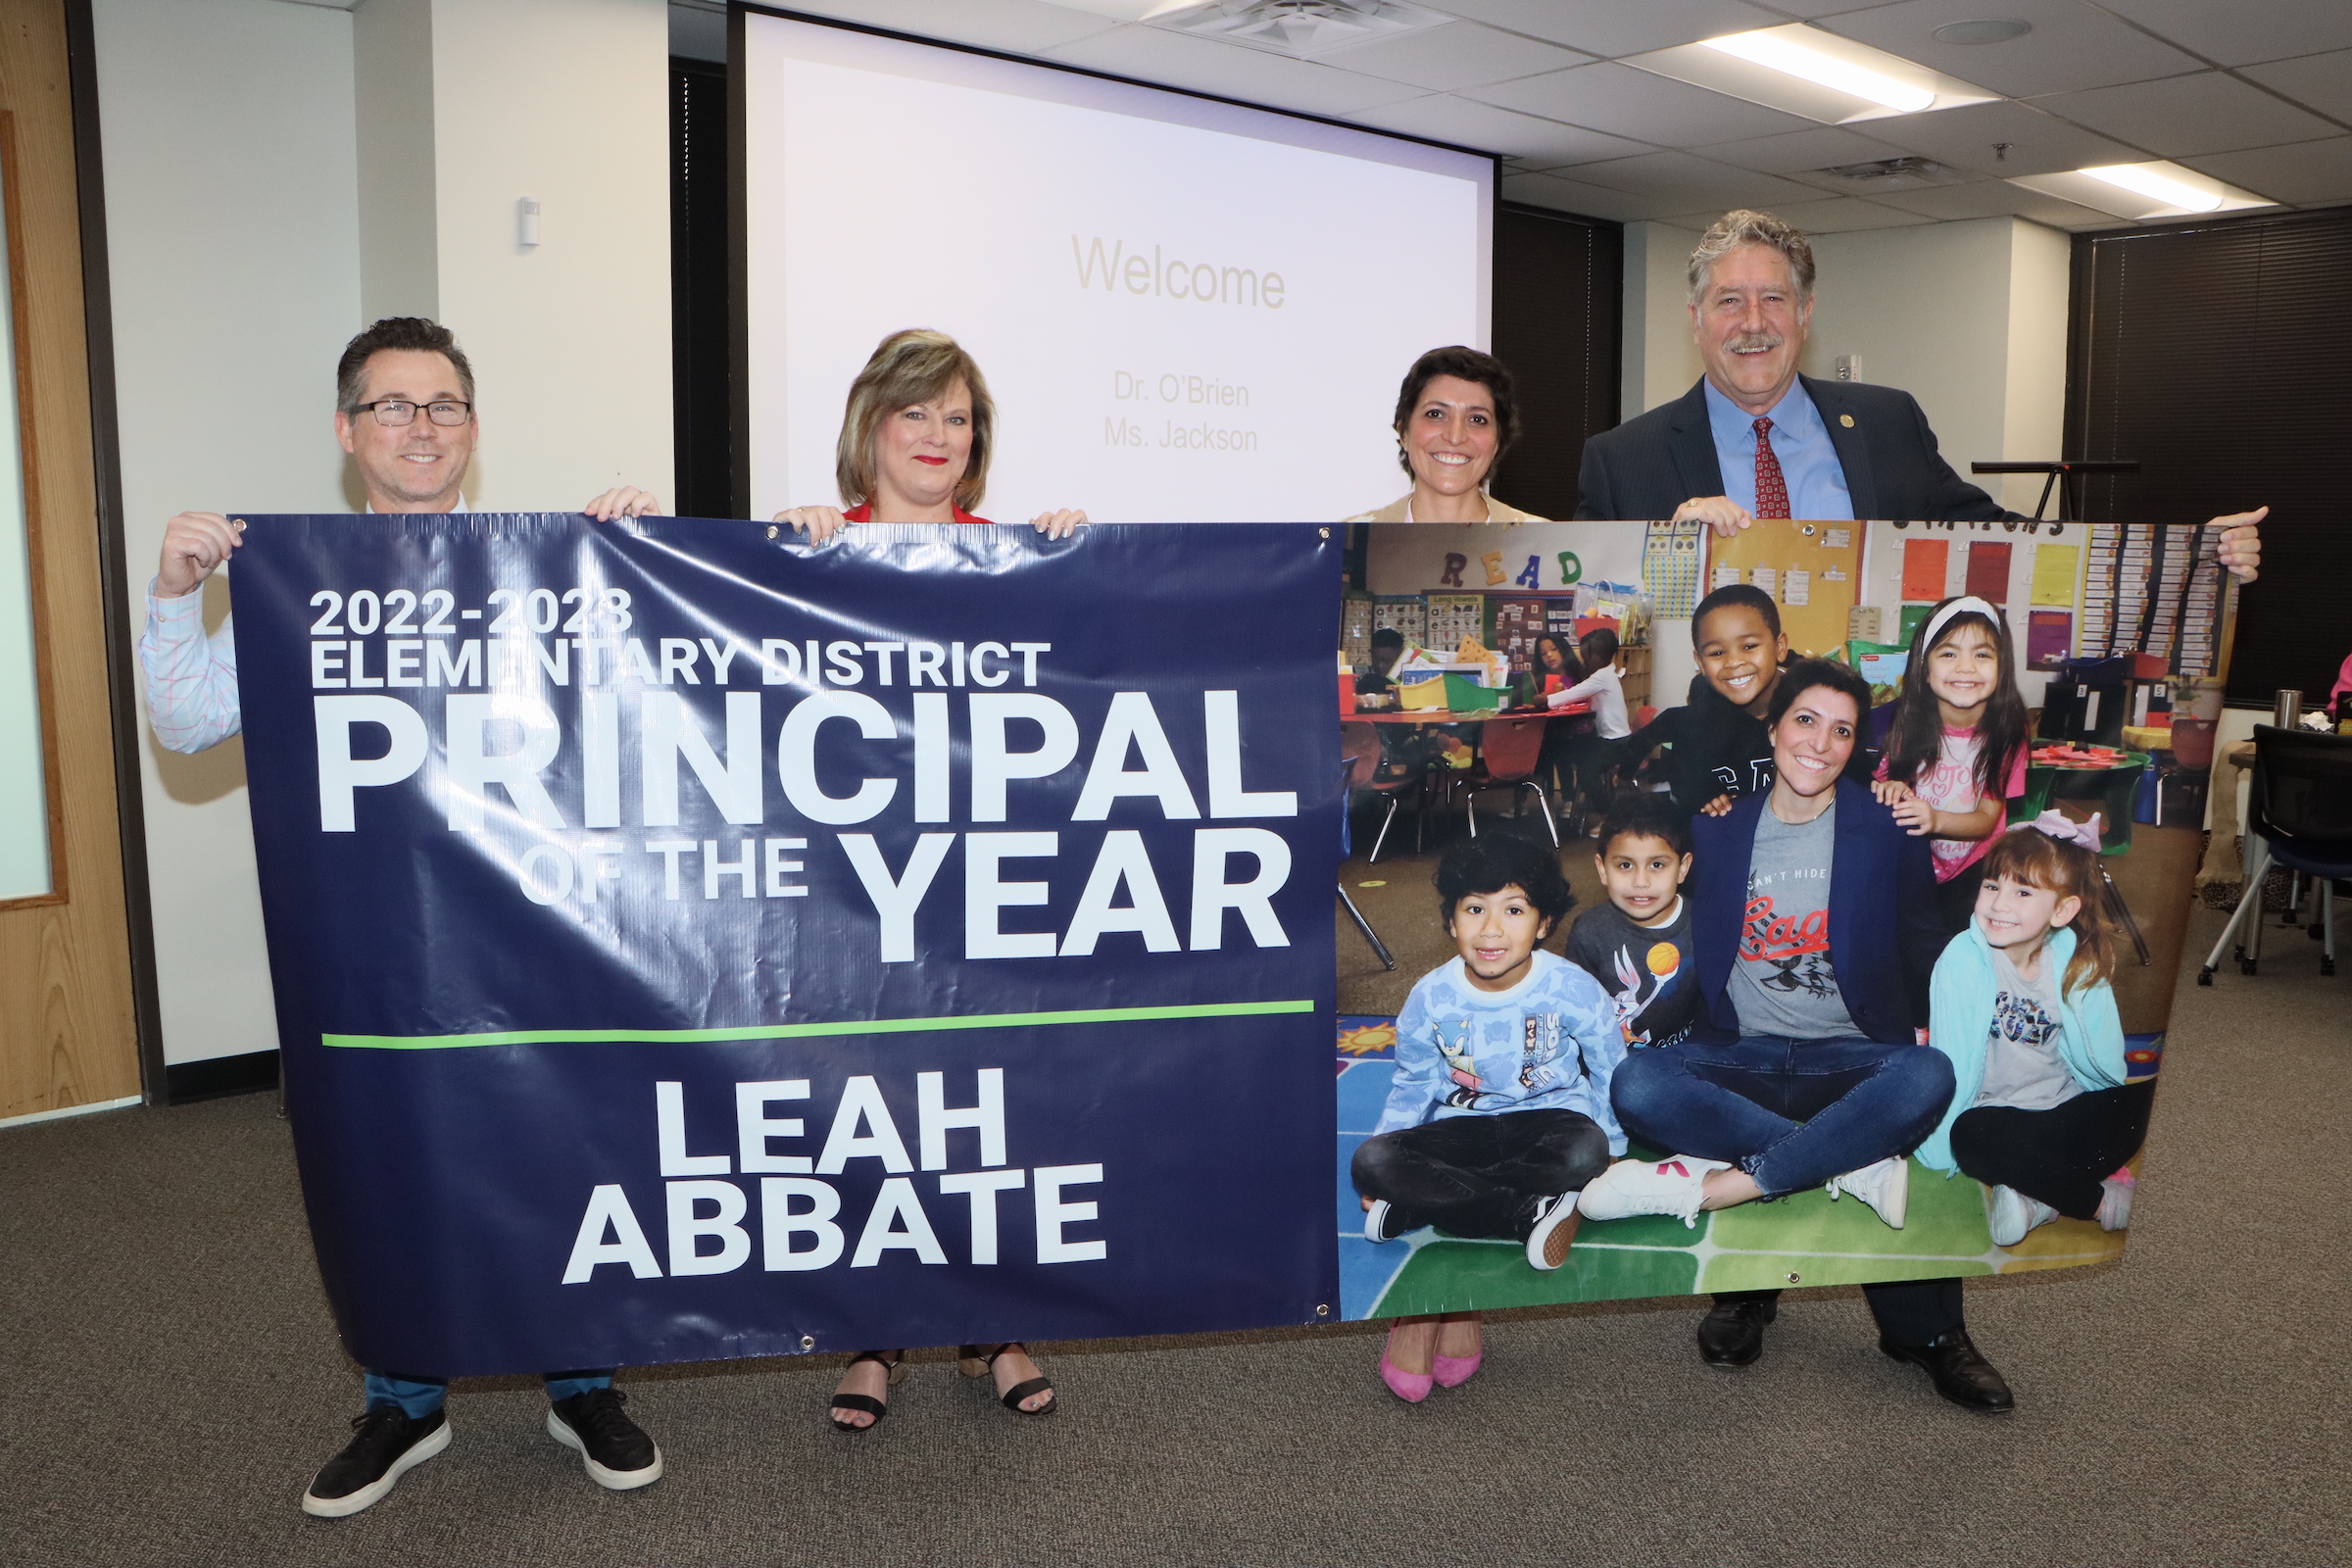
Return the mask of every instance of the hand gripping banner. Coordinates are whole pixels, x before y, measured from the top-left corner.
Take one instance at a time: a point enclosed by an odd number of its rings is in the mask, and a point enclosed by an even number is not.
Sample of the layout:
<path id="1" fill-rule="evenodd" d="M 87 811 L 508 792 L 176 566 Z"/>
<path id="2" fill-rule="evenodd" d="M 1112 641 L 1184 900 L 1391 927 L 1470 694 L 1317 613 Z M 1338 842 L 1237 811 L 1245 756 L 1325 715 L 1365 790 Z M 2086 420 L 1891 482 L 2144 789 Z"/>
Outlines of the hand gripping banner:
<path id="1" fill-rule="evenodd" d="M 454 1376 L 910 1345 L 1215 1330 L 1338 1316 L 1331 1190 L 1332 903 L 1342 800 L 1331 685 L 1341 544 L 1312 526 L 1093 526 L 1060 543 L 1009 526 L 862 526 L 817 550 L 742 521 L 471 515 L 253 517 L 234 569 L 236 642 L 255 831 L 290 1112 L 320 1271 L 351 1354 L 368 1365 Z"/>

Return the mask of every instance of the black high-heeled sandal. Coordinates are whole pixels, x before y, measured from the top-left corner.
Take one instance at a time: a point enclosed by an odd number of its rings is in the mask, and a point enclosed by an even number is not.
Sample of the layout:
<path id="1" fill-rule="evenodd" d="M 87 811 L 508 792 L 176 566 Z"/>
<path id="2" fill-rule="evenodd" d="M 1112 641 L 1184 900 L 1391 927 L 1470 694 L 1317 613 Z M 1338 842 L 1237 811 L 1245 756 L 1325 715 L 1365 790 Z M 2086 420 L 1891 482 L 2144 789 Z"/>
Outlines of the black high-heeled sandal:
<path id="1" fill-rule="evenodd" d="M 1041 1417 L 1054 1413 L 1058 1410 L 1058 1398 L 1050 1380 L 1041 1375 L 1021 1382 L 1000 1396 L 1000 1402 L 1017 1415 Z M 958 1351 L 958 1369 L 964 1376 L 974 1378 L 989 1375 L 1000 1356 L 1015 1348 L 1027 1349 L 1022 1342 L 1005 1342 L 989 1350 L 974 1345 L 960 1346 Z M 1022 1401 L 1041 1393 L 1054 1396 L 1045 1405 L 1034 1409 L 1024 1408 Z"/>
<path id="2" fill-rule="evenodd" d="M 836 1431 L 849 1436 L 870 1431 L 887 1414 L 888 1408 L 885 1400 L 862 1395 L 836 1393 L 831 1401 L 830 1418 Z M 886 1369 L 886 1388 L 897 1386 L 906 1376 L 903 1350 L 884 1352 L 868 1350 L 854 1356 L 848 1367 L 871 1360 Z M 870 1414 L 874 1420 L 863 1425 L 844 1422 L 836 1412 L 843 1410 Z"/>

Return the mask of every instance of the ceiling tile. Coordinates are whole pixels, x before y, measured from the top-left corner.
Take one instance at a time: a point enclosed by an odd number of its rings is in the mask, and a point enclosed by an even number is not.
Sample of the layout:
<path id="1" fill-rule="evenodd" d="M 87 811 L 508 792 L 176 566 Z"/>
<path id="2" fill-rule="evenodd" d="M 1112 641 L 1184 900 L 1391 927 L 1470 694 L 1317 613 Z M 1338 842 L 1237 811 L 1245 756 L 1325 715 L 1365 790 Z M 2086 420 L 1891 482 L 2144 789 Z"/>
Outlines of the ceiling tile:
<path id="1" fill-rule="evenodd" d="M 1348 120 L 1370 126 L 1500 154 L 1535 169 L 1561 167 L 1655 151 L 1647 144 L 1516 113 L 1480 102 L 1442 93 L 1349 114 Z"/>
<path id="2" fill-rule="evenodd" d="M 1594 186 L 1554 174 L 1523 172 L 1506 174 L 1500 182 L 1499 194 L 1506 200 L 1623 222 L 1635 221 L 1660 217 L 1680 204 L 1669 198 L 1636 195 Z"/>
<path id="3" fill-rule="evenodd" d="M 2341 0 L 2100 0 L 2105 7 L 2135 22 L 2171 41 L 2228 67 L 2352 47 L 2352 7 Z"/>
<path id="4" fill-rule="evenodd" d="M 1962 185 L 1890 193 L 1878 198 L 1882 202 L 1939 220 L 1956 220 L 1995 217 L 2022 217 L 2056 227 L 2110 224 L 2118 220 L 2111 215 L 1990 177 Z"/>
<path id="5" fill-rule="evenodd" d="M 1825 19 L 1821 26 L 1993 91 L 2015 97 L 2087 88 L 2193 72 L 2201 61 L 2078 0 L 1909 0 L 1903 3 Z M 2033 31 L 2003 43 L 1972 46 L 1941 43 L 1933 36 L 1936 26 L 1988 16 L 2031 23 Z"/>
<path id="6" fill-rule="evenodd" d="M 1735 32 L 1784 24 L 1786 18 L 1740 0 L 1432 0 L 1441 10 L 1602 56 L 1614 57 L 1679 45 Z"/>
<path id="7" fill-rule="evenodd" d="M 1009 52 L 1033 54 L 1117 26 L 1113 19 L 1040 0 L 991 0 L 991 4 L 942 7 L 933 0 L 794 0 L 793 11 L 947 41 Z"/>
<path id="8" fill-rule="evenodd" d="M 2352 49 L 2246 67 L 2237 74 L 2267 85 L 2309 108 L 2342 122 L 2352 122 Z"/>
<path id="9" fill-rule="evenodd" d="M 2187 166 L 2260 195 L 2283 202 L 2304 205 L 2320 205 L 2352 201 L 2352 134 L 2321 141 L 2182 159 Z"/>
<path id="10" fill-rule="evenodd" d="M 1468 91 L 1465 96 L 1623 136 L 1668 146 L 1686 146 L 1813 128 L 1811 122 L 1618 64 L 1602 63 Z"/>
<path id="11" fill-rule="evenodd" d="M 1051 49 L 1049 59 L 1106 73 L 1277 108 L 1320 115 L 1342 115 L 1420 95 L 1413 87 L 1270 53 L 1156 28 L 1131 24 Z"/>
<path id="12" fill-rule="evenodd" d="M 1819 199 L 1817 190 L 1772 175 L 1734 168 L 1683 152 L 1660 152 L 1580 166 L 1574 172 L 1578 180 L 1638 194 L 1666 196 L 1678 200 L 1686 209 L 1714 205 L 1719 211 L 1738 206 L 1764 206 L 1777 201 L 1799 202 Z"/>
<path id="13" fill-rule="evenodd" d="M 2167 158 L 2278 145 L 2328 136 L 2337 126 L 2218 71 L 2198 74 L 2036 98 L 2033 106 Z"/>
<path id="14" fill-rule="evenodd" d="M 1701 156 L 1762 172 L 1785 174 L 1903 156 L 1903 149 L 1838 128 L 1825 126 L 1782 135 L 1743 139 L 1690 149 Z"/>
<path id="15" fill-rule="evenodd" d="M 1954 167 L 2000 176 L 2043 173 L 2100 164 L 2146 161 L 2144 153 L 2018 103 L 2000 102 L 1871 121 L 1872 135 Z M 2007 144 L 2005 157 L 1995 151 L 1997 144 Z"/>
<path id="16" fill-rule="evenodd" d="M 1507 80 L 1589 63 L 1590 56 L 1465 22 L 1456 22 L 1428 30 L 1317 56 L 1318 64 L 1442 91 Z"/>
<path id="17" fill-rule="evenodd" d="M 1930 223 L 1933 220 L 1860 198 L 1840 197 L 1773 205 L 1771 214 L 1812 235 Z M 1702 231 L 1722 215 L 1720 211 L 1673 215 L 1662 220 L 1682 226 L 1696 226 Z"/>

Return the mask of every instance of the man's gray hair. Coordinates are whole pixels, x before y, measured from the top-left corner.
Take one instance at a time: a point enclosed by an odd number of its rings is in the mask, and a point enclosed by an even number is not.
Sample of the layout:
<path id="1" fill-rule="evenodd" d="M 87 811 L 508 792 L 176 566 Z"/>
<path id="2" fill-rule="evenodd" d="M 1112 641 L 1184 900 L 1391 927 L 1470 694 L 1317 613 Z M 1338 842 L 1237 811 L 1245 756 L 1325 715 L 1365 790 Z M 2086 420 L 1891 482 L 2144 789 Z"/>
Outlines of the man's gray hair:
<path id="1" fill-rule="evenodd" d="M 1780 252 L 1788 263 L 1798 302 L 1811 300 L 1815 277 L 1815 261 L 1805 233 L 1770 214 L 1741 208 L 1726 214 L 1707 229 L 1689 259 L 1688 275 L 1690 303 L 1700 304 L 1713 263 L 1744 245 L 1762 245 Z"/>

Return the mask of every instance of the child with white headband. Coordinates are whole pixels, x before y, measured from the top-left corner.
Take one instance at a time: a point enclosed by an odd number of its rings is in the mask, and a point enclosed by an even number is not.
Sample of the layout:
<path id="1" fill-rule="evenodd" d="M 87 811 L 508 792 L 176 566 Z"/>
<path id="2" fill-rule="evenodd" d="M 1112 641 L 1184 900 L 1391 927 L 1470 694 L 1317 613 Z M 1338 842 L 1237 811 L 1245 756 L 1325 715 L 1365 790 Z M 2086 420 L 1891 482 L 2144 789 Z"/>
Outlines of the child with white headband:
<path id="1" fill-rule="evenodd" d="M 1952 1062 L 1956 1087 L 1951 1106 L 1915 1154 L 1927 1168 L 1976 1177 L 1991 1191 L 1989 1226 L 1994 1245 L 2015 1248 L 2032 1229 L 2064 1215 L 2119 1231 L 2128 1224 L 2134 1180 L 2124 1166 L 2144 1141 L 2156 1080 L 2128 1083 L 2125 1041 L 2111 983 L 2121 907 L 2098 865 L 2099 818 L 2078 824 L 2054 809 L 2002 835 L 1981 860 L 1982 882 L 1970 927 L 1952 940 L 1936 965 L 1931 986 L 1931 1044 Z"/>
<path id="2" fill-rule="evenodd" d="M 1938 604 L 1916 634 L 1896 701 L 1873 711 L 1872 740 L 1883 752 L 1874 789 L 1910 834 L 1929 837 L 1944 928 L 1957 934 L 1966 924 L 1975 906 L 1981 860 L 2005 822 L 2008 801 L 2024 792 L 2030 746 L 2028 710 L 2016 682 L 2013 648 L 1999 611 L 1981 597 L 1960 596 Z"/>

